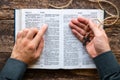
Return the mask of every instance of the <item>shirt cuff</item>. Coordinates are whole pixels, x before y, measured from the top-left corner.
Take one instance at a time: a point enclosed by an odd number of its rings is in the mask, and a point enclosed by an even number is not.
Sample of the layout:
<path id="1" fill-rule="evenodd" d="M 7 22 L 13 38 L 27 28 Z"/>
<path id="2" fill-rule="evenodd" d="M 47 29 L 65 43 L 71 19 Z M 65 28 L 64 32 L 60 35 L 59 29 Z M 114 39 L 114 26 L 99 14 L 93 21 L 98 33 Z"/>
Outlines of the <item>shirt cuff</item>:
<path id="1" fill-rule="evenodd" d="M 93 59 L 96 66 L 100 75 L 103 76 L 106 74 L 112 73 L 116 72 L 120 70 L 120 67 L 115 57 L 112 52 L 113 51 L 109 51 L 107 52 L 106 52 L 98 56 Z"/>
<path id="2" fill-rule="evenodd" d="M 6 63 L 0 74 L 1 76 L 7 79 L 14 80 L 21 80 L 26 70 L 27 66 L 28 65 L 23 62 L 15 59 L 9 58 Z"/>

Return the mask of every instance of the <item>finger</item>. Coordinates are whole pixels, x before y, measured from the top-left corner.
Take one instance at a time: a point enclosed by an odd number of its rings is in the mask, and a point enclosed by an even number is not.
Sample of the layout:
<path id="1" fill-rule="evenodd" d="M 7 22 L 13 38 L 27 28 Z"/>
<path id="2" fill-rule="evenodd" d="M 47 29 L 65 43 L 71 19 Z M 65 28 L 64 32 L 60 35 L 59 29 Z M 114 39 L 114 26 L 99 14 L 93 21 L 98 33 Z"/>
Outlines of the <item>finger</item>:
<path id="1" fill-rule="evenodd" d="M 28 31 L 27 38 L 29 39 L 33 39 L 36 34 L 38 33 L 38 29 L 36 28 L 30 28 L 29 33 Z"/>
<path id="2" fill-rule="evenodd" d="M 26 36 L 29 31 L 30 30 L 26 28 L 26 29 L 23 30 L 23 38 L 26 37 Z"/>
<path id="3" fill-rule="evenodd" d="M 21 38 L 22 36 L 22 31 L 19 31 L 17 34 L 17 39 Z"/>
<path id="4" fill-rule="evenodd" d="M 108 37 L 104 29 L 102 27 L 101 30 L 105 36 L 107 39 Z"/>
<path id="5" fill-rule="evenodd" d="M 84 24 L 79 21 L 77 20 L 79 19 L 72 19 L 71 22 L 84 30 L 88 31 L 87 30 L 87 25 Z"/>
<path id="6" fill-rule="evenodd" d="M 82 35 L 77 31 L 74 29 L 72 29 L 73 34 L 82 42 L 83 38 L 83 35 Z"/>
<path id="7" fill-rule="evenodd" d="M 37 49 L 36 56 L 39 57 L 43 50 L 44 46 L 44 41 L 43 36 L 42 38 Z"/>
<path id="8" fill-rule="evenodd" d="M 78 21 L 86 25 L 88 24 L 89 20 L 86 18 L 79 16 L 78 19 Z"/>
<path id="9" fill-rule="evenodd" d="M 39 31 L 34 38 L 32 42 L 35 43 L 36 47 L 40 42 L 47 29 L 47 25 L 43 25 Z"/>
<path id="10" fill-rule="evenodd" d="M 90 28 L 93 32 L 96 37 L 98 35 L 102 33 L 101 32 L 100 30 L 95 23 L 93 23 L 90 19 L 89 22 L 89 26 Z"/>
<path id="11" fill-rule="evenodd" d="M 69 24 L 71 28 L 76 30 L 78 32 L 84 36 L 86 33 L 86 31 L 72 23 L 71 21 Z"/>
<path id="12" fill-rule="evenodd" d="M 23 31 L 19 31 L 17 34 L 16 44 L 21 42 L 23 34 Z"/>

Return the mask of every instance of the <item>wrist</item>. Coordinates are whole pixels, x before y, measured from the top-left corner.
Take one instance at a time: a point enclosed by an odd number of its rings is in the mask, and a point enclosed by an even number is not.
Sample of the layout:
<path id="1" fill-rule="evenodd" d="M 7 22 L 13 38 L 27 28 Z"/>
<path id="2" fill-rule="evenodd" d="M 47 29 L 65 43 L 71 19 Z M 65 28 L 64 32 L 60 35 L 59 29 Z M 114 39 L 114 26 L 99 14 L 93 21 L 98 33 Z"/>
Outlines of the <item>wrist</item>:
<path id="1" fill-rule="evenodd" d="M 98 54 L 99 55 L 109 51 L 111 51 L 110 47 L 106 47 L 108 48 L 103 48 L 102 50 L 98 51 L 97 55 Z"/>
<path id="2" fill-rule="evenodd" d="M 93 50 L 91 54 L 91 52 L 88 54 L 92 57 L 90 58 L 94 58 L 100 55 L 109 51 L 111 51 L 111 49 L 106 49 L 106 50 L 94 51 Z"/>
<path id="3" fill-rule="evenodd" d="M 10 59 L 13 59 L 24 63 L 27 64 L 26 62 L 18 57 L 10 56 Z"/>
<path id="4" fill-rule="evenodd" d="M 99 48 L 95 48 L 95 52 L 91 53 L 91 57 L 94 58 L 106 52 L 111 51 L 111 49 L 109 45 L 108 46 Z"/>
<path id="5" fill-rule="evenodd" d="M 95 58 L 101 55 L 110 51 L 112 50 L 110 49 L 106 50 L 100 52 L 95 55 L 92 56 L 92 58 Z"/>
<path id="6" fill-rule="evenodd" d="M 17 55 L 12 54 L 10 57 L 12 59 L 14 59 L 22 62 L 28 65 L 28 63 L 21 57 L 20 57 Z"/>
<path id="7" fill-rule="evenodd" d="M 30 64 L 31 60 L 30 58 L 22 53 L 14 51 L 13 51 L 10 57 L 10 58 L 21 61 L 22 62 L 23 62 L 28 65 Z"/>
<path id="8" fill-rule="evenodd" d="M 15 58 L 11 58 L 10 56 L 9 60 L 13 60 L 21 63 L 27 66 L 29 65 L 24 62 L 18 59 Z"/>

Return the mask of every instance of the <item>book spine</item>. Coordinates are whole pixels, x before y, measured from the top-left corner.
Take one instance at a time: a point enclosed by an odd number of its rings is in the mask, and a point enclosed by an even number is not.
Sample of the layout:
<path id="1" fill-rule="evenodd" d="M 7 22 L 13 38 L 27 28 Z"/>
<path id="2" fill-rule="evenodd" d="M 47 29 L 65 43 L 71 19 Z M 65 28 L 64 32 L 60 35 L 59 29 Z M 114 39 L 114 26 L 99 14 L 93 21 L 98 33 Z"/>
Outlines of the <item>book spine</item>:
<path id="1" fill-rule="evenodd" d="M 13 33 L 14 38 L 14 42 L 15 44 L 15 40 L 16 28 L 16 9 L 14 9 L 14 35 Z"/>

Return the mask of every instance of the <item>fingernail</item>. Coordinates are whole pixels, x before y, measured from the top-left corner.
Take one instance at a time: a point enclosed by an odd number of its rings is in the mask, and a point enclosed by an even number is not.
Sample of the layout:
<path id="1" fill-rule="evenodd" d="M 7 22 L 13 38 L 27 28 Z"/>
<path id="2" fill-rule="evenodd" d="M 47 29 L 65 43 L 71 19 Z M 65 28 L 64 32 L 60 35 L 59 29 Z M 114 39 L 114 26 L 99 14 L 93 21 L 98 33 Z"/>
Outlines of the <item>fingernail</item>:
<path id="1" fill-rule="evenodd" d="M 43 24 L 42 26 L 47 26 L 45 27 L 49 26 L 47 24 Z"/>

